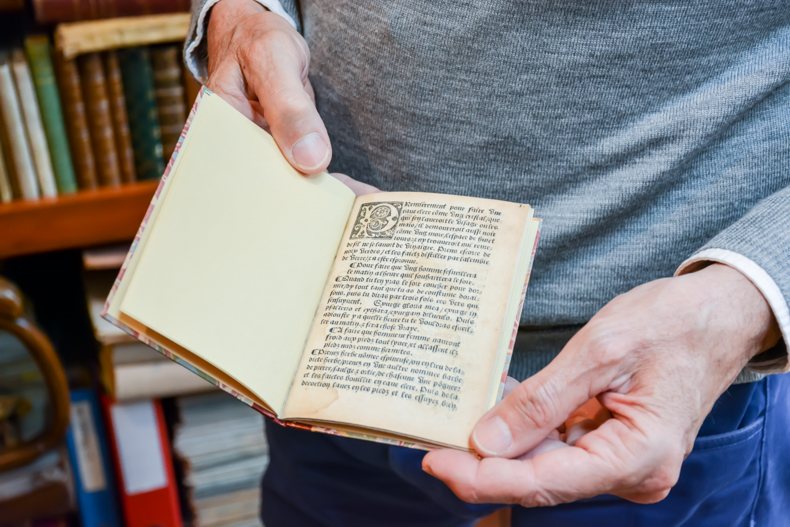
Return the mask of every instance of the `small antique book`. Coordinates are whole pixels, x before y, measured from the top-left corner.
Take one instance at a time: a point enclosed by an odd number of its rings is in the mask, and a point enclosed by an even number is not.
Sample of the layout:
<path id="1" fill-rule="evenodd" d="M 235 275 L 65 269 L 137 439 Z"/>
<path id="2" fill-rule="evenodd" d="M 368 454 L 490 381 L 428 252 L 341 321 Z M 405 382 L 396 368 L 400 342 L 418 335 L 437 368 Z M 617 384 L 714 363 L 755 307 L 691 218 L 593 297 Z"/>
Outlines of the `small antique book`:
<path id="1" fill-rule="evenodd" d="M 469 449 L 469 435 L 476 422 L 501 395 L 541 224 L 528 205 L 470 197 L 411 192 L 380 192 L 359 196 L 327 173 L 306 178 L 289 165 L 270 135 L 205 88 L 198 98 L 129 254 L 105 304 L 104 316 L 141 340 L 284 425 L 421 448 L 440 446 Z"/>

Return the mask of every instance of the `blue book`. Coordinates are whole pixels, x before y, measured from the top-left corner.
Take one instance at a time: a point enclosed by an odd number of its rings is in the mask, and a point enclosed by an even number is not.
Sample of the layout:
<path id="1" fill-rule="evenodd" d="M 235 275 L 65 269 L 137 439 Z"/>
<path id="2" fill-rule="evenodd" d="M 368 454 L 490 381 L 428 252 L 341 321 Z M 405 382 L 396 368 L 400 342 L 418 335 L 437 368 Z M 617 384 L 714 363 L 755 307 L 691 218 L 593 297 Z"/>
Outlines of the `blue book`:
<path id="1" fill-rule="evenodd" d="M 71 419 L 67 435 L 67 445 L 74 478 L 82 527 L 122 527 L 115 491 L 115 480 L 110 459 L 107 437 L 96 393 L 90 389 L 76 389 L 71 391 Z"/>

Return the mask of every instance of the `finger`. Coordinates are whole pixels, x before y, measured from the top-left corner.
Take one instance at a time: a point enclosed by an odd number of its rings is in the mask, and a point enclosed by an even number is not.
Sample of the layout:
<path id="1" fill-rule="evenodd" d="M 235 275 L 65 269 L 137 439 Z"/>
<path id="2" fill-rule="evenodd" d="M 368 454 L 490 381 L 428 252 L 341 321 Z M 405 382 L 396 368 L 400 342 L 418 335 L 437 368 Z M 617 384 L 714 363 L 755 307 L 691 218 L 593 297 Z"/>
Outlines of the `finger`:
<path id="1" fill-rule="evenodd" d="M 256 41 L 254 45 L 239 50 L 241 64 L 248 86 L 258 99 L 263 109 L 264 116 L 278 145 L 285 156 L 294 167 L 308 175 L 326 170 L 331 157 L 331 147 L 326 130 L 309 92 L 305 89 L 304 80 L 308 59 L 305 47 L 299 43 L 297 34 L 292 35 L 285 31 L 270 31 Z"/>
<path id="2" fill-rule="evenodd" d="M 601 361 L 596 362 L 595 355 L 588 352 L 584 333 L 579 333 L 571 340 L 557 357 L 541 371 L 523 382 L 483 416 L 474 429 L 471 439 L 476 450 L 483 456 L 517 457 L 533 448 L 551 431 L 562 426 L 571 413 L 605 389 L 619 372 L 620 366 Z"/>
<path id="3" fill-rule="evenodd" d="M 590 434 L 576 446 L 551 449 L 526 460 L 494 458 L 478 459 L 466 453 L 446 450 L 431 452 L 424 458 L 423 469 L 445 482 L 461 499 L 475 503 L 497 502 L 516 503 L 529 507 L 555 505 L 608 493 L 621 495 L 629 499 L 655 501 L 665 497 L 676 480 L 680 464 L 661 456 L 661 449 L 637 448 L 642 441 L 630 442 L 628 436 L 634 432 L 613 418 Z"/>
<path id="4" fill-rule="evenodd" d="M 342 173 L 332 173 L 331 175 L 348 186 L 357 195 L 362 195 L 374 193 L 380 191 L 376 187 L 356 180 Z"/>
<path id="5" fill-rule="evenodd" d="M 515 389 L 517 388 L 520 383 L 514 378 L 508 376 L 505 381 L 505 385 L 503 391 L 503 397 L 505 397 Z"/>
<path id="6" fill-rule="evenodd" d="M 229 61 L 225 61 L 216 67 L 212 72 L 206 83 L 206 87 L 218 95 L 246 117 L 251 120 L 255 120 L 255 112 L 247 96 L 243 77 L 240 69 L 237 63 Z"/>

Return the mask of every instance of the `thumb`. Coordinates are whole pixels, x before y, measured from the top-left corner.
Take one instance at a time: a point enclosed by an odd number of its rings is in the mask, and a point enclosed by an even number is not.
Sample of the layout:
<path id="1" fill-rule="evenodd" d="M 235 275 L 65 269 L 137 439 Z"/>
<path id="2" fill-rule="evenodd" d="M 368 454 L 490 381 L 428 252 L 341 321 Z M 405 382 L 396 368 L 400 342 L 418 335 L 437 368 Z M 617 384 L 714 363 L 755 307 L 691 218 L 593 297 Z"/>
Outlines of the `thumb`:
<path id="1" fill-rule="evenodd" d="M 565 422 L 569 415 L 597 393 L 602 378 L 594 368 L 586 368 L 582 361 L 567 348 L 540 372 L 512 389 L 503 400 L 483 416 L 473 430 L 471 439 L 474 447 L 482 457 L 517 457 L 534 448 L 551 433 Z"/>
<path id="2" fill-rule="evenodd" d="M 292 166 L 307 175 L 325 171 L 331 158 L 331 147 L 326 129 L 317 111 L 306 76 L 309 58 L 306 46 L 296 32 L 289 29 L 269 33 L 254 46 L 240 51 L 242 66 L 248 86 L 253 91 L 259 102 L 265 119 L 277 144 Z"/>

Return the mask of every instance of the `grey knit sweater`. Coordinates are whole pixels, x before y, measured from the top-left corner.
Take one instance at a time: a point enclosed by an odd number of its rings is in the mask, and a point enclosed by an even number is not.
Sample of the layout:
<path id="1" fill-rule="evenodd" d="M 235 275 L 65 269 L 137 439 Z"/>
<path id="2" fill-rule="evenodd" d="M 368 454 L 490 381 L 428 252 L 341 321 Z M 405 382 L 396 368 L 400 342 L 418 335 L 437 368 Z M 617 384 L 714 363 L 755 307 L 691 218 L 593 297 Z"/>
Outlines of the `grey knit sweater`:
<path id="1" fill-rule="evenodd" d="M 747 2 L 724 0 L 683 1 L 411 0 L 307 0 L 282 2 L 297 21 L 312 51 L 311 80 L 335 151 L 331 169 L 386 190 L 409 190 L 464 194 L 530 203 L 545 222 L 522 320 L 527 329 L 512 360 L 511 374 L 523 379 L 551 359 L 577 328 L 613 297 L 643 282 L 672 275 L 682 261 L 705 248 L 723 248 L 742 254 L 763 268 L 790 299 L 790 1 Z M 202 42 L 190 59 L 204 75 L 205 46 Z M 206 0 L 194 0 L 197 13 Z"/>

